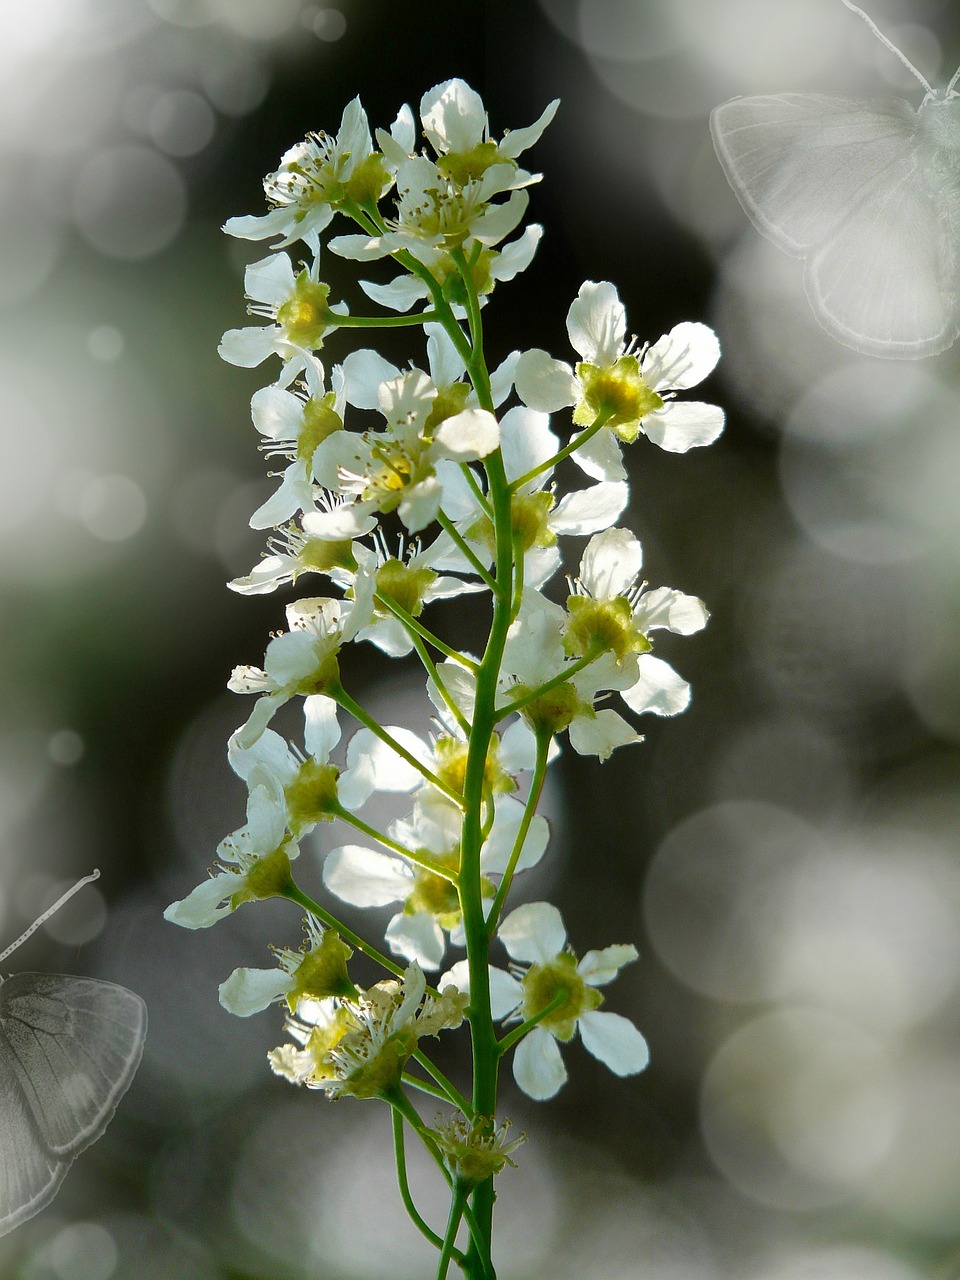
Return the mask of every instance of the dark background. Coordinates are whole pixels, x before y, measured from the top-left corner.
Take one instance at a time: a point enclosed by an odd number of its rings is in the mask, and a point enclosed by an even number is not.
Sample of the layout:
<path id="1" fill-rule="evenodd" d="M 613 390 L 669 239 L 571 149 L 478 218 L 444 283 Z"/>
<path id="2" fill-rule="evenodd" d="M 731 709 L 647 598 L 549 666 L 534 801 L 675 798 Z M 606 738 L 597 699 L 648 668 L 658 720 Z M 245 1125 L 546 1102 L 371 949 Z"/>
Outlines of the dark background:
<path id="1" fill-rule="evenodd" d="M 914 364 L 859 357 L 822 334 L 803 299 L 799 267 L 754 234 L 726 186 L 709 144 L 708 109 L 734 94 L 786 88 L 923 96 L 840 0 L 689 0 L 307 5 L 298 0 L 53 0 L 8 18 L 0 71 L 0 304 L 3 465 L 0 469 L 0 641 L 6 678 L 0 714 L 0 923 L 11 940 L 66 881 L 99 866 L 103 877 L 19 951 L 12 967 L 101 974 L 143 993 L 152 1021 L 143 1067 L 105 1138 L 81 1157 L 52 1206 L 0 1244 L 0 1273 L 14 1277 L 408 1278 L 429 1274 L 430 1262 L 398 1206 L 384 1110 L 295 1091 L 268 1073 L 264 1054 L 282 1035 L 276 1010 L 242 1023 L 219 1009 L 215 987 L 236 964 L 268 965 L 267 943 L 293 944 L 298 924 L 275 902 L 244 909 L 208 933 L 188 934 L 162 922 L 161 909 L 200 880 L 220 838 L 243 821 L 243 788 L 225 765 L 225 741 L 248 707 L 223 689 L 234 664 L 259 661 L 285 597 L 239 598 L 223 582 L 254 565 L 263 542 L 245 523 L 267 491 L 247 403 L 264 376 L 225 366 L 215 355 L 220 333 L 243 322 L 242 267 L 260 252 L 219 232 L 227 216 L 263 211 L 261 178 L 308 129 L 336 129 L 344 104 L 359 92 L 372 124 L 388 127 L 401 103 L 455 74 L 483 93 L 494 133 L 528 124 L 558 95 L 559 115 L 527 162 L 545 176 L 530 198 L 546 234 L 531 269 L 497 291 L 485 315 L 491 360 L 532 345 L 568 359 L 565 314 L 583 279 L 614 281 L 639 339 L 652 341 L 683 319 L 712 323 L 724 349 L 719 371 L 693 395 L 725 405 L 729 425 L 717 445 L 677 457 L 640 440 L 629 452 L 632 526 L 644 542 L 647 578 L 703 597 L 713 616 L 703 635 L 657 644 L 694 687 L 691 709 L 676 721 L 647 719 L 645 743 L 598 765 L 564 749 L 544 805 L 555 837 L 544 863 L 517 890 L 558 903 L 577 951 L 633 939 L 642 954 L 609 995 L 651 1040 L 653 1064 L 640 1078 L 618 1081 L 575 1045 L 564 1051 L 571 1079 L 556 1101 L 535 1106 L 505 1080 L 502 1109 L 529 1138 L 501 1189 L 501 1275 L 619 1280 L 912 1280 L 956 1274 L 960 1201 L 958 672 L 960 403 L 955 352 Z M 951 76 L 960 36 L 950 5 L 888 2 L 872 15 L 935 84 Z M 387 720 L 427 727 L 418 672 L 359 645 L 344 664 L 354 689 Z M 483 610 L 437 607 L 433 625 L 466 636 Z M 351 266 L 327 254 L 321 274 L 350 298 Z M 418 1169 L 427 1216 L 444 1213 L 441 1191 Z M 327 361 L 346 355 L 348 335 L 335 335 Z M 318 851 L 343 839 L 324 830 Z"/>

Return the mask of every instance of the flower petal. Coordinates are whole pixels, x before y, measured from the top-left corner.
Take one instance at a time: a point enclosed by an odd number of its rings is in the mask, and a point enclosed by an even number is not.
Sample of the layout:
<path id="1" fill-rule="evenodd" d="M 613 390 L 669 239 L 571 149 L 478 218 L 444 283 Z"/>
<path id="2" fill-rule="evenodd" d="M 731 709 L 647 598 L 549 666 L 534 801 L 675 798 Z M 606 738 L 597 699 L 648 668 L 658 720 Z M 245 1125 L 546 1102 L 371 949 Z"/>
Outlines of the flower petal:
<path id="1" fill-rule="evenodd" d="M 591 596 L 598 600 L 605 600 L 625 594 L 631 587 L 642 569 L 642 548 L 640 542 L 631 531 L 621 528 L 613 528 L 593 536 L 584 551 L 580 565 L 579 579 Z"/>
<path id="2" fill-rule="evenodd" d="M 725 419 L 723 410 L 716 406 L 700 402 L 688 402 L 668 401 L 664 407 L 643 419 L 640 425 L 646 437 L 666 451 L 680 453 L 712 443 L 722 432 Z"/>
<path id="3" fill-rule="evenodd" d="M 343 900 L 360 907 L 381 907 L 404 900 L 413 889 L 413 874 L 405 864 L 396 858 L 361 846 L 349 845 L 332 850 L 324 860 L 323 877 L 325 886 Z"/>
<path id="4" fill-rule="evenodd" d="M 349 353 L 342 364 L 345 381 L 345 391 L 347 403 L 361 409 L 376 410 L 380 409 L 379 390 L 382 383 L 400 377 L 400 370 L 372 349 L 363 349 Z"/>
<path id="5" fill-rule="evenodd" d="M 461 462 L 473 461 L 487 456 L 497 448 L 500 442 L 500 429 L 496 417 L 485 409 L 469 408 L 444 420 L 436 430 L 434 440 L 443 450 L 442 456 Z"/>
<path id="6" fill-rule="evenodd" d="M 246 1017 L 263 1010 L 286 994 L 292 986 L 291 974 L 278 968 L 264 969 L 238 968 L 219 986 L 219 998 L 221 1005 L 229 1012 L 237 1016 Z"/>
<path id="7" fill-rule="evenodd" d="M 515 1051 L 513 1061 L 513 1073 L 517 1084 L 527 1095 L 536 1100 L 546 1100 L 556 1095 L 567 1079 L 567 1072 L 555 1039 L 539 1025 L 526 1035 Z"/>
<path id="8" fill-rule="evenodd" d="M 638 663 L 640 678 L 633 686 L 622 691 L 622 697 L 629 707 L 637 713 L 652 712 L 659 715 L 671 716 L 681 713 L 690 703 L 690 686 L 665 662 L 648 654 L 639 656 Z"/>
<path id="9" fill-rule="evenodd" d="M 576 449 L 571 458 L 591 478 L 604 481 L 625 481 L 628 477 L 624 467 L 619 443 L 616 436 L 610 431 L 601 431 Z M 577 433 L 571 439 L 576 440 L 581 433 Z"/>
<path id="10" fill-rule="evenodd" d="M 424 912 L 409 914 L 401 912 L 393 917 L 385 932 L 385 938 L 392 952 L 408 959 L 417 961 L 423 969 L 434 970 L 439 968 L 445 952 L 445 938 L 442 930 L 433 916 Z"/>
<path id="11" fill-rule="evenodd" d="M 545 462 L 556 454 L 560 447 L 559 439 L 549 428 L 549 415 L 526 407 L 514 407 L 507 411 L 500 423 L 500 441 L 505 471 L 508 481 L 512 482 Z M 542 473 L 523 487 L 526 492 L 533 492 L 543 487 L 549 473 Z"/>
<path id="12" fill-rule="evenodd" d="M 590 1011 L 582 1015 L 578 1021 L 581 1039 L 587 1051 L 613 1071 L 617 1076 L 626 1076 L 638 1073 L 648 1065 L 650 1058 L 649 1048 L 644 1037 L 630 1020 L 618 1014 L 599 1011 Z"/>
<path id="13" fill-rule="evenodd" d="M 385 284 L 381 284 L 368 281 L 359 281 L 360 287 L 367 296 L 378 305 L 402 313 L 408 312 L 415 303 L 429 296 L 426 285 L 416 277 L 404 274 Z"/>
<path id="14" fill-rule="evenodd" d="M 641 371 L 644 380 L 656 390 L 684 390 L 696 385 L 709 375 L 719 361 L 720 347 L 714 332 L 706 325 L 696 322 L 682 322 L 647 350 L 642 360 Z"/>
<path id="15" fill-rule="evenodd" d="M 265 327 L 249 327 L 229 330 L 224 333 L 218 348 L 218 352 L 222 359 L 238 367 L 251 368 L 258 366 L 276 350 L 275 339 L 280 332 L 274 325 Z"/>
<path id="16" fill-rule="evenodd" d="M 587 952 L 578 964 L 578 972 L 585 982 L 593 986 L 605 985 L 614 979 L 622 967 L 638 959 L 638 950 L 631 944 L 615 944 L 604 948 Z"/>
<path id="17" fill-rule="evenodd" d="M 532 349 L 522 353 L 517 364 L 514 377 L 517 394 L 526 406 L 548 414 L 576 404 L 580 393 L 579 385 L 570 366 L 555 359 L 542 349 Z"/>
<path id="18" fill-rule="evenodd" d="M 544 902 L 534 902 L 522 905 L 511 912 L 502 920 L 498 929 L 498 935 L 512 959 L 527 963 L 548 963 L 563 951 L 567 936 L 560 912 L 554 905 Z"/>
<path id="19" fill-rule="evenodd" d="M 629 485 L 622 481 L 600 483 L 583 490 L 571 491 L 565 495 L 550 514 L 549 525 L 554 532 L 562 535 L 583 536 L 607 529 L 615 522 L 624 509 L 629 498 Z"/>
<path id="20" fill-rule="evenodd" d="M 584 360 L 602 367 L 612 366 L 623 353 L 626 328 L 625 310 L 612 283 L 587 281 L 581 286 L 577 298 L 568 310 L 567 329 L 571 344 Z"/>
<path id="21" fill-rule="evenodd" d="M 640 743 L 643 739 L 619 714 L 610 708 L 603 708 L 594 715 L 577 717 L 569 727 L 570 744 L 579 755 L 596 755 L 601 763 L 618 747 Z"/>

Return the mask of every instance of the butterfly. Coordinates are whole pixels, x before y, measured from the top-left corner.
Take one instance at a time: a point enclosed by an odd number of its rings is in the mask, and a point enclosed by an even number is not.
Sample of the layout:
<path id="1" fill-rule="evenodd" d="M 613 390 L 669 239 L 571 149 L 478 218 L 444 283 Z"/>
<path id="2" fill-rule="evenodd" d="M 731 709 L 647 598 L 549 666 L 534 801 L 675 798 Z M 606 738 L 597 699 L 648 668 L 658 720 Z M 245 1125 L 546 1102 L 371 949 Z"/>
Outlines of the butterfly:
<path id="1" fill-rule="evenodd" d="M 97 979 L 27 972 L 0 979 L 0 1236 L 19 1226 L 51 1201 L 75 1156 L 101 1136 L 140 1063 L 146 1032 L 146 1008 L 142 998 L 121 986 Z M 1 962 L 83 886 L 100 876 L 96 870 L 63 895 L 0 955 Z"/>
<path id="2" fill-rule="evenodd" d="M 713 109 L 710 124 L 715 150 L 731 187 L 756 228 L 787 253 L 803 259 L 805 290 L 817 320 L 836 340 L 860 352 L 888 358 L 922 358 L 946 350 L 960 335 L 960 93 L 956 91 L 960 67 L 945 89 L 937 91 L 851 0 L 843 0 L 920 81 L 927 93 L 918 109 L 897 97 L 856 98 L 792 92 L 736 98 Z"/>

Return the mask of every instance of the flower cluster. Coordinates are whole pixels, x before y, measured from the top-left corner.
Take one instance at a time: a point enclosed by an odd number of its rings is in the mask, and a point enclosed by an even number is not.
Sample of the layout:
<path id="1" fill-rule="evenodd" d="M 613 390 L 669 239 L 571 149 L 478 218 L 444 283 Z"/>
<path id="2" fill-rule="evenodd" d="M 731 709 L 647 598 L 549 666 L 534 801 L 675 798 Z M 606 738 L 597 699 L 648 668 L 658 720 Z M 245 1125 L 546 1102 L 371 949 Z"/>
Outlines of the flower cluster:
<path id="1" fill-rule="evenodd" d="M 250 411 L 276 485 L 249 523 L 269 532 L 260 562 L 229 585 L 240 594 L 288 593 L 285 628 L 270 639 L 261 665 L 237 666 L 228 687 L 253 699 L 249 716 L 229 740 L 228 759 L 248 792 L 246 823 L 221 843 L 212 874 L 165 914 L 187 928 L 208 927 L 244 903 L 276 895 L 307 911 L 306 939 L 298 952 L 278 946 L 274 969 L 238 968 L 219 988 L 223 1006 L 242 1017 L 284 1002 L 289 1040 L 269 1056 L 275 1073 L 334 1097 L 383 1098 L 415 1129 L 452 1185 L 479 1205 L 515 1147 L 495 1120 L 497 1059 L 512 1050 L 515 1082 L 533 1099 L 551 1098 L 567 1078 L 559 1047 L 574 1038 L 619 1076 L 641 1072 L 649 1057 L 642 1035 L 626 1017 L 600 1009 L 603 988 L 638 954 L 628 943 L 574 955 L 558 912 L 545 902 L 503 911 L 516 878 L 546 855 L 550 830 L 536 811 L 548 765 L 563 745 L 599 759 L 640 740 L 637 716 L 678 714 L 690 699 L 689 685 L 653 650 L 658 630 L 688 636 L 705 626 L 708 611 L 696 597 L 643 582 L 641 543 L 623 523 L 630 492 L 621 449 L 642 439 L 675 453 L 711 443 L 723 428 L 720 409 L 678 397 L 709 375 L 720 354 L 714 334 L 701 323 L 680 323 L 652 346 L 627 338 L 626 312 L 611 283 L 585 282 L 570 307 L 566 326 L 579 362 L 570 365 L 538 349 L 514 352 L 491 373 L 483 351 L 482 311 L 498 284 L 512 279 L 531 262 L 542 229 L 519 230 L 536 176 L 518 164 L 555 114 L 552 102 L 533 125 L 493 137 L 480 97 L 460 79 L 431 88 L 420 103 L 420 140 L 412 111 L 404 106 L 390 128 L 372 134 L 359 100 L 348 105 L 336 137 L 315 132 L 289 150 L 264 184 L 270 210 L 225 224 L 231 236 L 273 242 L 274 252 L 246 269 L 246 290 L 257 324 L 225 333 L 220 354 L 234 364 L 253 368 L 271 361 L 274 381 L 254 394 Z M 349 689 L 348 646 L 366 641 L 390 657 L 417 655 L 435 716 L 429 736 L 377 721 Z M 431 626 L 432 604 L 470 594 L 488 600 L 489 627 L 476 655 L 460 651 Z M 474 1042 L 474 1087 L 463 1094 L 437 1069 L 419 1043 L 467 1020 Z M 394 270 L 393 278 L 358 282 L 375 315 L 333 297 L 320 271 L 325 253 Z M 301 846 L 319 824 L 336 820 L 353 828 L 353 841 L 327 850 L 313 899 L 293 876 Z M 365 345 L 342 351 L 347 330 L 383 327 L 421 329 L 426 342 L 402 368 Z M 336 902 L 390 911 L 382 948 L 341 924 Z M 410 1087 L 441 1097 L 456 1111 L 429 1130 L 406 1096 Z M 381 830 L 363 814 L 377 792 L 408 798 L 401 816 Z M 392 975 L 364 989 L 347 970 L 358 949 Z M 276 730 L 286 703 L 302 708 L 302 731 L 293 742 Z M 568 458 L 588 479 L 561 492 Z M 471 1249 L 483 1253 L 479 1213 L 471 1221 Z M 569 538 L 586 539 L 576 569 L 566 543 Z M 511 962 L 506 969 L 488 961 L 499 946 Z M 347 233 L 326 234 L 336 219 L 352 224 Z M 446 969 L 435 990 L 423 975 Z M 443 1249 L 454 1258 L 455 1223 Z M 356 727 L 341 745 L 342 720 Z"/>

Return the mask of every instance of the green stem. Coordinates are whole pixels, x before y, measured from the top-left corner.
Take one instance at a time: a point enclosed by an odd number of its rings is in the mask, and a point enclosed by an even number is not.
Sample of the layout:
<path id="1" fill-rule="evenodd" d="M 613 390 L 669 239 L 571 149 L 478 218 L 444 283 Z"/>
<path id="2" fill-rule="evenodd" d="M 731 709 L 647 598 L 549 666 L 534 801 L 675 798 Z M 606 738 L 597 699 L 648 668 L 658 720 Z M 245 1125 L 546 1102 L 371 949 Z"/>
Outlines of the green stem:
<path id="1" fill-rule="evenodd" d="M 598 433 L 610 418 L 611 412 L 599 414 L 593 423 L 550 458 L 511 482 L 510 487 L 511 492 L 517 492 L 525 485 L 544 472 L 549 470 L 578 450 Z"/>
<path id="2" fill-rule="evenodd" d="M 452 1195 L 448 1220 L 444 1237 L 441 1246 L 441 1253 L 438 1263 L 437 1280 L 446 1280 L 451 1259 L 456 1252 L 455 1245 L 456 1238 L 464 1212 L 467 1197 L 461 1187 L 457 1187 Z"/>
<path id="3" fill-rule="evenodd" d="M 454 1189 L 454 1180 L 444 1164 L 442 1155 L 433 1137 L 422 1121 L 416 1109 L 398 1086 L 383 1096 L 392 1106 L 398 1110 L 418 1135 L 431 1157 L 437 1165 L 447 1185 Z M 489 1250 L 488 1241 L 482 1238 L 476 1218 L 468 1203 L 464 1209 L 463 1215 L 470 1230 L 473 1243 L 472 1248 L 476 1247 L 488 1270 L 480 1273 L 482 1280 L 496 1280 L 489 1262 Z"/>
<path id="4" fill-rule="evenodd" d="M 376 603 L 391 613 L 410 631 L 415 633 L 448 658 L 469 670 L 476 672 L 477 664 L 444 642 L 416 619 L 390 596 L 375 592 Z"/>
<path id="5" fill-rule="evenodd" d="M 492 521 L 493 513 L 489 503 L 472 468 L 467 463 L 460 463 L 461 472 L 472 491 L 482 511 Z"/>
<path id="6" fill-rule="evenodd" d="M 423 1051 L 418 1049 L 413 1054 L 414 1060 L 430 1075 L 444 1091 L 447 1101 L 459 1108 L 468 1119 L 473 1119 L 473 1111 L 470 1103 L 451 1082 L 435 1065 Z"/>
<path id="7" fill-rule="evenodd" d="M 436 1249 L 443 1250 L 445 1241 L 431 1229 L 416 1209 L 409 1186 L 406 1168 L 403 1126 L 404 1118 L 397 1108 L 392 1108 L 392 1119 L 395 1157 L 399 1190 L 405 1208 L 412 1221 L 417 1228 Z"/>
<path id="8" fill-rule="evenodd" d="M 599 648 L 596 652 L 592 651 L 566 666 L 554 677 L 519 697 L 505 706 L 497 709 L 496 716 L 498 721 L 515 712 L 519 711 L 545 693 L 566 682 L 574 675 L 596 660 L 603 650 Z"/>
<path id="9" fill-rule="evenodd" d="M 537 752 L 534 772 L 516 840 L 488 915 L 487 932 L 491 939 L 495 933 L 530 826 L 535 815 L 545 780 L 549 747 L 552 736 L 549 732 L 540 729 L 537 733 Z"/>
<path id="10" fill-rule="evenodd" d="M 328 911 L 300 890 L 298 886 L 294 885 L 281 895 L 297 904 L 315 916 L 328 927 L 335 930 L 341 938 L 379 964 L 389 972 L 401 979 L 404 975 L 404 969 L 391 960 L 340 921 Z"/>
<path id="11" fill-rule="evenodd" d="M 387 328 L 419 326 L 428 323 L 436 322 L 440 318 L 435 311 L 428 310 L 411 315 L 406 314 L 376 317 L 337 314 L 337 328 Z"/>
<path id="12" fill-rule="evenodd" d="M 422 641 L 415 637 L 411 636 L 412 643 L 428 675 L 437 689 L 445 705 L 465 737 L 469 735 L 469 723 L 453 697 L 450 693 L 437 667 L 431 660 Z"/>
<path id="13" fill-rule="evenodd" d="M 401 1077 L 403 1084 L 424 1094 L 434 1099 L 449 1105 L 451 1100 L 440 1086 L 416 1076 L 404 1070 Z"/>
<path id="14" fill-rule="evenodd" d="M 498 1042 L 498 1052 L 501 1056 L 505 1053 L 519 1040 L 525 1036 L 550 1014 L 563 1005 L 569 997 L 569 993 L 565 991 L 559 994 L 547 1005 L 531 1018 L 526 1020 Z"/>
<path id="15" fill-rule="evenodd" d="M 437 517 L 441 526 L 454 542 L 460 551 L 468 561 L 473 570 L 494 593 L 499 589 L 496 582 L 456 528 L 452 521 L 440 510 Z"/>
<path id="16" fill-rule="evenodd" d="M 514 584 L 514 604 L 511 614 L 510 620 L 511 626 L 518 616 L 522 601 L 525 573 L 525 555 L 524 550 L 520 543 L 520 535 L 515 533 L 514 538 L 514 561 L 515 565 Z"/>
<path id="17" fill-rule="evenodd" d="M 457 873 L 449 867 L 426 856 L 420 852 L 413 852 L 363 821 L 354 814 L 338 805 L 336 811 L 337 817 L 373 840 L 413 863 L 454 884 L 457 884 Z"/>
<path id="18" fill-rule="evenodd" d="M 458 807 L 462 809 L 464 805 L 464 799 L 392 737 L 363 707 L 347 694 L 340 684 L 335 684 L 328 691 L 328 695 L 396 753 Z"/>

